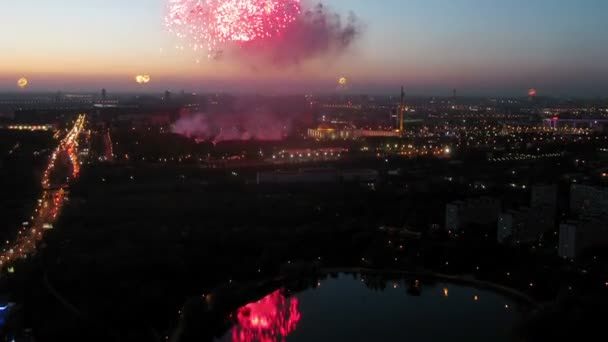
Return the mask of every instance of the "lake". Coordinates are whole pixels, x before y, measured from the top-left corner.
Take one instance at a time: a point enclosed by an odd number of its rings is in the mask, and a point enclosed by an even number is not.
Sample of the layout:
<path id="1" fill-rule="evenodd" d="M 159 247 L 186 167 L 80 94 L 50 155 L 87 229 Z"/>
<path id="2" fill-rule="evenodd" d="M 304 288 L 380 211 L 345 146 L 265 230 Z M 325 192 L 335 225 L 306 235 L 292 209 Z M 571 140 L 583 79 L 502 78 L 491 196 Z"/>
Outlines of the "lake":
<path id="1" fill-rule="evenodd" d="M 510 341 L 514 330 L 522 315 L 520 307 L 515 300 L 495 292 L 439 281 L 425 283 L 412 279 L 387 280 L 387 278 L 364 278 L 359 275 L 340 274 L 335 277 L 320 281 L 317 287 L 291 295 L 282 290 L 275 291 L 259 301 L 244 306 L 231 315 L 235 323 L 228 333 L 216 341 L 220 342 L 329 341 L 441 341 L 445 340 L 468 341 Z"/>

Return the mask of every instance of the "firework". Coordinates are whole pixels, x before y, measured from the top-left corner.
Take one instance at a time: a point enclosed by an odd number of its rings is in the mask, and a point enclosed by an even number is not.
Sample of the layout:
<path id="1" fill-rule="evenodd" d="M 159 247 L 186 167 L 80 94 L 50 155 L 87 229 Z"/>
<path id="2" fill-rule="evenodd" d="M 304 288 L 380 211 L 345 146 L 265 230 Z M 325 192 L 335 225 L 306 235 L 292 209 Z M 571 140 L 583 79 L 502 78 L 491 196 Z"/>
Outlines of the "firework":
<path id="1" fill-rule="evenodd" d="M 28 78 L 20 78 L 17 82 L 18 87 L 22 89 L 26 88 L 28 86 L 29 82 L 27 79 Z"/>
<path id="2" fill-rule="evenodd" d="M 150 82 L 151 78 L 149 75 L 139 75 L 135 76 L 135 81 L 139 84 L 146 84 Z"/>
<path id="3" fill-rule="evenodd" d="M 224 45 L 232 43 L 243 43 L 279 37 L 286 28 L 296 20 L 301 11 L 300 0 L 169 0 L 165 23 L 170 32 L 174 33 L 178 38 L 186 40 L 194 50 L 207 49 L 209 58 L 222 51 Z"/>

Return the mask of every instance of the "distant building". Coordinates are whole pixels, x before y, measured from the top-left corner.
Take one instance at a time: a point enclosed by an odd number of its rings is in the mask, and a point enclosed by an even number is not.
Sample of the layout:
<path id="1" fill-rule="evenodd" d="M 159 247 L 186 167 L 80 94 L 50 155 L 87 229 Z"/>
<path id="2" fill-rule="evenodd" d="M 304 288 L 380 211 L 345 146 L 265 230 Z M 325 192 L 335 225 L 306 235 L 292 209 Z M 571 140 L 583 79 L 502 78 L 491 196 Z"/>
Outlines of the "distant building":
<path id="1" fill-rule="evenodd" d="M 500 213 L 497 224 L 497 239 L 498 243 L 503 243 L 509 238 L 513 235 L 514 227 L 514 215 L 510 213 Z"/>
<path id="2" fill-rule="evenodd" d="M 345 182 L 372 183 L 377 181 L 379 174 L 376 170 L 346 170 L 342 171 L 334 169 L 303 169 L 294 171 L 276 171 L 258 172 L 257 177 L 257 184 L 313 184 L 334 183 Z"/>
<path id="3" fill-rule="evenodd" d="M 497 227 L 497 241 L 500 243 L 525 244 L 532 243 L 538 240 L 540 236 L 546 232 L 555 228 L 555 221 L 557 209 L 557 185 L 533 185 L 531 194 L 530 206 L 504 212 L 499 217 Z"/>
<path id="4" fill-rule="evenodd" d="M 322 127 L 315 129 L 308 129 L 308 137 L 313 139 L 322 140 L 347 140 L 356 139 L 355 135 L 353 130 L 345 129 L 338 129 L 326 127 Z"/>
<path id="5" fill-rule="evenodd" d="M 608 214 L 608 188 L 585 185 L 573 184 L 570 190 L 570 213 L 573 215 L 579 215 L 583 214 L 588 215 L 593 215 Z"/>
<path id="6" fill-rule="evenodd" d="M 502 204 L 501 200 L 493 197 L 482 197 L 480 198 L 467 199 L 466 201 L 455 201 L 446 205 L 446 209 L 445 226 L 447 230 L 453 231 L 457 232 L 465 228 L 469 225 L 474 224 L 482 225 L 495 223 L 501 210 Z"/>
<path id="7" fill-rule="evenodd" d="M 512 244 L 528 244 L 536 242 L 548 229 L 553 228 L 555 218 L 551 215 L 542 207 L 531 208 L 527 207 L 522 207 L 516 210 L 510 210 L 500 214 L 497 226 L 497 241 L 500 243 L 510 242 Z"/>
<path id="8" fill-rule="evenodd" d="M 123 122 L 129 122 L 135 127 L 145 127 L 149 125 L 157 126 L 160 125 L 167 125 L 171 124 L 172 120 L 171 113 L 130 113 L 128 114 L 124 114 L 118 115 L 116 119 Z"/>
<path id="9" fill-rule="evenodd" d="M 66 94 L 61 96 L 50 96 L 52 95 L 29 97 L 16 97 L 0 98 L 0 112 L 7 113 L 20 113 L 30 111 L 42 110 L 45 111 L 55 110 L 60 111 L 70 111 L 74 110 L 85 111 L 91 109 L 93 102 L 93 95 Z"/>
<path id="10" fill-rule="evenodd" d="M 510 241 L 514 244 L 526 243 L 531 239 L 527 230 L 530 208 L 521 208 L 517 210 L 510 210 L 499 215 L 497 226 L 497 241 L 500 243 L 504 243 Z"/>
<path id="11" fill-rule="evenodd" d="M 533 185 L 531 193 L 530 209 L 531 207 L 530 216 L 531 224 L 535 225 L 537 233 L 542 234 L 542 233 L 555 228 L 555 219 L 557 211 L 557 201 L 558 193 L 557 184 L 551 185 Z"/>
<path id="12" fill-rule="evenodd" d="M 341 172 L 340 177 L 340 181 L 346 182 L 369 183 L 374 183 L 378 180 L 379 172 L 375 170 L 367 169 L 360 169 L 356 170 L 345 170 Z"/>
<path id="13" fill-rule="evenodd" d="M 560 224 L 558 252 L 560 257 L 568 259 L 574 259 L 587 249 L 594 246 L 599 246 L 608 244 L 608 216 L 603 215 L 599 216 L 585 216 L 578 220 L 570 221 Z"/>
<path id="14" fill-rule="evenodd" d="M 532 187 L 531 198 L 531 207 L 545 207 L 555 212 L 557 205 L 557 185 L 553 184 L 554 185 L 535 185 Z"/>
<path id="15" fill-rule="evenodd" d="M 596 118 L 563 118 L 556 116 L 555 117 L 544 119 L 544 126 L 556 129 L 561 127 L 582 128 L 587 128 L 592 129 L 599 132 L 604 131 L 608 125 L 608 120 L 602 117 Z M 555 109 L 552 110 L 555 111 Z"/>
<path id="16" fill-rule="evenodd" d="M 577 221 L 568 221 L 560 224 L 559 231 L 559 236 L 558 253 L 560 257 L 567 259 L 572 259 L 576 258 L 577 252 L 577 241 L 578 225 L 579 225 Z M 578 246 L 580 249 L 580 242 Z"/>
<path id="17" fill-rule="evenodd" d="M 459 231 L 462 227 L 461 218 L 464 205 L 464 201 L 454 201 L 456 202 L 448 203 L 446 207 L 445 226 L 446 230 L 453 231 Z"/>
<path id="18" fill-rule="evenodd" d="M 15 117 L 14 111 L 10 110 L 11 111 L 4 112 L 3 113 L 2 108 L 0 108 L 0 119 L 6 119 L 13 120 Z"/>
<path id="19" fill-rule="evenodd" d="M 353 140 L 372 137 L 398 137 L 400 136 L 399 132 L 388 130 L 371 130 L 365 129 L 343 128 L 331 128 L 326 126 L 322 126 L 314 129 L 308 129 L 308 137 L 313 139 L 322 140 Z"/>

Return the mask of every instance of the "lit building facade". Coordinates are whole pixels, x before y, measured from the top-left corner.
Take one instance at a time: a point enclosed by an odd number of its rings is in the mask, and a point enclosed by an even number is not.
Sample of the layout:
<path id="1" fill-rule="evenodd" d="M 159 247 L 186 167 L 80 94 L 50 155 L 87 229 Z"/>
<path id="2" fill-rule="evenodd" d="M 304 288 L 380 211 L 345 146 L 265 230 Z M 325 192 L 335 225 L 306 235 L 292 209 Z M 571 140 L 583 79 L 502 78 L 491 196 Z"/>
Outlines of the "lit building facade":
<path id="1" fill-rule="evenodd" d="M 308 137 L 317 140 L 354 140 L 363 138 L 378 137 L 400 137 L 400 133 L 398 132 L 387 130 L 375 130 L 353 129 L 346 128 L 342 129 L 332 128 L 318 128 L 314 129 L 308 129 Z"/>

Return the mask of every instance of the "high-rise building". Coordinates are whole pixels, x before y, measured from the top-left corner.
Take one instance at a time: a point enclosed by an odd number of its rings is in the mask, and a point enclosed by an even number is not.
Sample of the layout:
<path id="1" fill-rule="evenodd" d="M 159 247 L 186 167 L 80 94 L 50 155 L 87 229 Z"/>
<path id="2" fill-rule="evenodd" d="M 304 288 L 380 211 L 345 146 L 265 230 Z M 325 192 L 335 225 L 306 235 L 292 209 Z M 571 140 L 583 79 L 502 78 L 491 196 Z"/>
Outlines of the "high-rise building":
<path id="1" fill-rule="evenodd" d="M 554 228 L 555 221 L 555 217 L 546 206 L 537 206 L 535 207 L 522 207 L 516 210 L 510 210 L 502 213 L 499 217 L 497 227 L 497 240 L 500 244 L 509 241 L 514 244 L 528 244 L 536 242 L 542 235 L 549 230 Z"/>
<path id="2" fill-rule="evenodd" d="M 447 231 L 458 231 L 462 228 L 461 223 L 462 209 L 464 206 L 464 202 L 460 201 L 456 201 L 448 204 L 446 206 L 445 227 Z"/>
<path id="3" fill-rule="evenodd" d="M 534 222 L 537 232 L 541 234 L 547 231 L 555 228 L 555 220 L 557 212 L 557 203 L 558 191 L 556 183 L 551 185 L 535 185 L 532 187 L 530 204 L 532 219 Z"/>
<path id="4" fill-rule="evenodd" d="M 560 224 L 559 231 L 559 236 L 558 253 L 560 257 L 568 259 L 574 259 L 577 254 L 577 232 L 579 223 L 576 221 L 568 221 Z M 580 248 L 580 242 L 579 245 Z"/>
<path id="5" fill-rule="evenodd" d="M 581 255 L 586 249 L 596 246 L 605 246 L 608 242 L 608 216 L 604 215 L 596 216 L 589 216 L 585 215 L 578 220 L 570 221 L 560 224 L 558 251 L 560 257 L 570 259 L 574 259 Z"/>
<path id="6" fill-rule="evenodd" d="M 504 243 L 510 240 L 512 244 L 528 243 L 535 240 L 537 236 L 532 236 L 528 230 L 529 223 L 530 209 L 528 208 L 521 208 L 517 210 L 510 210 L 499 215 L 497 225 L 497 241 L 500 243 Z"/>
<path id="7" fill-rule="evenodd" d="M 492 197 L 483 197 L 479 198 L 468 199 L 465 201 L 455 201 L 446 205 L 446 209 L 445 226 L 447 230 L 457 232 L 472 224 L 480 225 L 495 224 L 502 207 L 502 203 L 500 199 Z"/>
<path id="8" fill-rule="evenodd" d="M 570 191 L 570 213 L 573 215 L 579 215 L 584 214 L 591 215 L 608 214 L 608 188 L 586 185 L 572 184 Z"/>
<path id="9" fill-rule="evenodd" d="M 533 185 L 531 193 L 531 200 L 530 207 L 545 207 L 555 212 L 557 205 L 557 185 L 554 184 L 550 185 Z"/>

